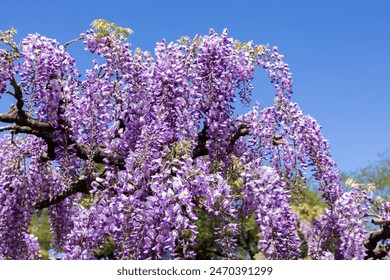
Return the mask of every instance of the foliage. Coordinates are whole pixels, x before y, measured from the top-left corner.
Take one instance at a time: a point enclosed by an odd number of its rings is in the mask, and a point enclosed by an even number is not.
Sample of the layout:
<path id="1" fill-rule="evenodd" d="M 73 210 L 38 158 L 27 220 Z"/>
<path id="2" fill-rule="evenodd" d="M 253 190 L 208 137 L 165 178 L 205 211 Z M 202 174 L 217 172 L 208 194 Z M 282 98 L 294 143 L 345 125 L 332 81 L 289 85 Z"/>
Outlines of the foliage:
<path id="1" fill-rule="evenodd" d="M 92 22 L 91 26 L 92 26 L 96 34 L 96 38 L 102 38 L 112 36 L 112 35 L 118 38 L 121 38 L 121 36 L 127 37 L 134 32 L 132 30 L 128 28 L 124 28 L 120 27 L 113 23 L 107 21 L 103 19 L 97 19 Z"/>
<path id="2" fill-rule="evenodd" d="M 42 259 L 48 259 L 49 255 L 49 251 L 51 247 L 51 241 L 52 237 L 50 233 L 50 225 L 49 220 L 48 213 L 47 209 L 45 209 L 40 212 L 33 215 L 32 217 L 31 224 L 29 230 L 29 232 L 38 238 L 38 240 L 40 247 L 40 252 Z"/>
<path id="3" fill-rule="evenodd" d="M 27 35 L 18 46 L 11 39 L 14 31 L 2 32 L 0 40 L 0 93 L 12 96 L 16 103 L 7 112 L 0 114 L 0 122 L 7 124 L 0 129 L 7 132 L 0 140 L 0 259 L 40 259 L 40 246 L 29 228 L 34 213 L 43 209 L 48 211 L 53 249 L 64 251 L 63 259 L 99 259 L 101 252 L 111 252 L 114 259 L 192 259 L 203 256 L 227 259 L 253 257 L 272 259 L 295 259 L 308 256 L 313 259 L 347 259 L 384 258 L 389 250 L 377 247 L 379 241 L 388 239 L 390 203 L 373 201 L 368 189 L 354 182 L 349 190 L 343 189 L 339 172 L 329 152 L 329 145 L 322 135 L 320 125 L 292 102 L 292 79 L 290 69 L 276 47 L 233 41 L 225 30 L 219 35 L 212 28 L 207 36 L 183 37 L 176 43 L 158 42 L 153 56 L 138 49 L 133 51 L 127 37 L 132 31 L 98 19 L 89 30 L 64 45 L 38 34 Z M 275 87 L 274 105 L 261 109 L 258 103 L 245 114 L 233 118 L 234 106 L 239 98 L 246 107 L 250 104 L 254 71 L 258 68 L 264 69 Z M 66 46 L 82 40 L 86 50 L 101 57 L 82 77 Z M 323 211 L 312 205 L 294 205 L 307 182 L 307 168 L 318 184 L 321 197 L 326 206 Z M 368 235 L 365 225 L 369 215 L 376 215 L 380 233 Z M 257 248 L 247 246 L 245 239 L 253 240 L 256 234 Z M 205 251 L 203 244 L 217 249 Z"/>
<path id="4" fill-rule="evenodd" d="M 353 178 L 357 181 L 366 184 L 373 184 L 376 188 L 377 191 L 381 192 L 382 196 L 386 196 L 390 199 L 390 154 L 389 150 L 388 150 L 378 155 L 379 159 L 373 162 L 371 162 L 367 165 L 343 176 Z"/>

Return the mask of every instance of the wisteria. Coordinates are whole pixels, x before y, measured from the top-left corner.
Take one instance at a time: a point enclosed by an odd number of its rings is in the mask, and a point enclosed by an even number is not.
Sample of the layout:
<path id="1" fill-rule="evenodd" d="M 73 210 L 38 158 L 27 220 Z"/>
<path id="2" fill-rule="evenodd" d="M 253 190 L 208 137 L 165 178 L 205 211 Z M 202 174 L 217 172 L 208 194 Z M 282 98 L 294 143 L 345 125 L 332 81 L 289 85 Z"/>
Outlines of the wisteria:
<path id="1" fill-rule="evenodd" d="M 33 187 L 39 174 L 31 174 L 27 167 L 26 158 L 25 154 L 19 151 L 23 150 L 28 153 L 29 146 L 27 142 L 21 140 L 14 142 L 16 144 L 11 144 L 9 137 L 6 136 L 1 139 L 0 146 L 2 151 L 9 151 L 9 153 L 2 153 L 0 157 L 0 163 L 2 167 L 0 175 L 1 185 L 0 200 L 1 204 L 0 213 L 0 234 L 1 238 L 0 245 L 0 259 L 34 259 L 39 257 L 39 246 L 36 238 L 27 232 L 31 216 L 34 210 L 32 205 L 37 196 L 37 190 Z"/>
<path id="2" fill-rule="evenodd" d="M 113 259 L 197 259 L 196 246 L 202 233 L 198 223 L 202 215 L 215 222 L 211 238 L 224 259 L 235 259 L 244 221 L 253 215 L 257 226 L 257 250 L 267 259 L 298 259 L 302 257 L 302 243 L 308 244 L 308 259 L 357 259 L 378 258 L 377 242 L 389 238 L 390 210 L 389 202 L 384 201 L 378 206 L 365 186 L 355 183 L 345 190 L 337 167 L 329 152 L 329 145 L 322 135 L 320 126 L 312 116 L 305 115 L 297 103 L 292 101 L 292 73 L 276 47 L 240 42 L 229 37 L 227 29 L 220 34 L 212 29 L 206 36 L 182 37 L 176 42 L 161 41 L 156 44 L 154 54 L 132 47 L 128 39 L 132 30 L 101 20 L 95 20 L 91 29 L 65 44 L 38 34 L 29 34 L 18 46 L 13 40 L 14 30 L 0 33 L 0 94 L 13 96 L 15 102 L 7 112 L 0 114 L 1 131 L 5 133 L 0 139 L 0 259 L 41 259 L 39 242 L 29 231 L 32 215 L 47 207 L 51 226 L 51 248 L 65 259 L 99 259 L 99 252 L 108 242 L 114 246 Z M 324 213 L 312 221 L 302 221 L 291 205 L 297 192 L 305 186 L 310 175 L 314 177 L 326 206 Z M 234 117 L 237 101 L 249 107 L 254 96 L 253 80 L 256 69 L 264 69 L 275 88 L 274 105 L 263 108 L 258 102 L 245 114 Z M 77 68 L 75 60 L 67 50 L 68 44 L 80 44 L 95 57 L 83 76 Z M 371 235 L 366 227 L 370 214 L 379 217 L 374 223 L 384 231 Z"/>

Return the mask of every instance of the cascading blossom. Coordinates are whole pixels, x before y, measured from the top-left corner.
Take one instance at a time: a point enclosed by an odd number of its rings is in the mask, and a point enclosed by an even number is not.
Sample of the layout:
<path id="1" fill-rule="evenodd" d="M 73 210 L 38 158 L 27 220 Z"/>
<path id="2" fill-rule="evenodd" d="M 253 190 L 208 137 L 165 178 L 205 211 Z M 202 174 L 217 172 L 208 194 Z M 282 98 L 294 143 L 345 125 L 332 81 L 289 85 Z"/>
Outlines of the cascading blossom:
<path id="1" fill-rule="evenodd" d="M 114 246 L 113 259 L 197 259 L 196 246 L 200 236 L 199 221 L 203 215 L 216 222 L 212 238 L 222 253 L 218 258 L 235 259 L 243 220 L 253 214 L 258 227 L 258 250 L 268 259 L 297 259 L 301 257 L 298 219 L 291 206 L 292 191 L 305 183 L 306 171 L 309 167 L 328 206 L 324 214 L 310 224 L 305 224 L 305 235 L 311 258 L 361 259 L 366 257 L 364 221 L 358 214 L 368 214 L 367 197 L 357 186 L 350 193 L 343 190 L 339 173 L 329 153 L 329 145 L 322 136 L 320 127 L 312 117 L 305 115 L 296 103 L 292 102 L 292 76 L 288 65 L 275 47 L 238 42 L 228 37 L 227 29 L 220 34 L 211 29 L 207 36 L 183 37 L 175 43 L 168 43 L 164 40 L 156 44 L 154 55 L 139 49 L 133 50 L 126 37 L 131 31 L 101 20 L 93 22 L 93 28 L 80 35 L 86 51 L 98 56 L 82 78 L 76 67 L 75 60 L 67 51 L 67 45 L 37 34 L 28 35 L 22 42 L 20 50 L 3 38 L 0 48 L 0 94 L 12 94 L 17 103 L 6 113 L 0 114 L 0 122 L 11 124 L 0 129 L 11 133 L 0 138 L 0 259 L 39 259 L 39 245 L 28 229 L 33 213 L 45 208 L 49 210 L 53 249 L 64 254 L 64 259 L 99 259 L 99 250 L 108 243 Z M 256 68 L 264 68 L 276 89 L 274 105 L 261 109 L 258 103 L 246 114 L 234 118 L 234 106 L 238 98 L 247 107 L 252 98 L 252 82 Z M 388 222 L 388 204 L 383 204 L 383 222 Z"/>
<path id="2" fill-rule="evenodd" d="M 0 139 L 0 151 L 9 151 L 9 153 L 1 153 L 0 158 L 0 191 L 0 259 L 35 259 L 39 258 L 39 246 L 36 238 L 28 233 L 28 228 L 33 212 L 33 203 L 37 196 L 37 185 L 41 181 L 39 173 L 34 173 L 27 169 L 27 160 L 22 151 L 31 150 L 34 143 L 34 139 L 25 139 L 28 141 L 18 140 L 12 145 L 9 137 L 5 136 Z"/>
<path id="3" fill-rule="evenodd" d="M 0 93 L 4 93 L 3 92 L 6 88 L 7 81 L 11 80 L 12 76 L 12 66 L 10 62 L 8 61 L 7 56 L 8 54 L 6 50 L 0 49 Z"/>
<path id="4" fill-rule="evenodd" d="M 58 125 L 58 110 L 71 98 L 66 95 L 72 95 L 76 78 L 80 76 L 75 67 L 75 61 L 66 51 L 64 47 L 55 40 L 47 38 L 38 34 L 31 34 L 22 41 L 22 49 L 20 55 L 25 59 L 19 66 L 18 70 L 21 82 L 20 84 L 23 89 L 23 93 L 29 96 L 30 102 L 34 105 L 35 109 L 34 115 L 36 115 L 39 120 L 52 123 L 54 125 Z"/>
<path id="5" fill-rule="evenodd" d="M 300 257 L 299 240 L 297 233 L 297 225 L 294 214 L 291 211 L 291 207 L 289 204 L 289 195 L 281 179 L 273 168 L 259 165 L 258 162 L 253 162 L 244 176 L 248 180 L 244 187 L 244 196 L 245 206 L 248 212 L 254 211 L 255 217 L 259 227 L 260 240 L 258 245 L 261 250 L 268 258 L 277 259 L 296 259 Z"/>
<path id="6" fill-rule="evenodd" d="M 331 209 L 326 209 L 325 214 L 319 217 L 312 228 L 307 235 L 309 246 L 309 253 L 313 259 L 364 259 L 366 255 L 366 250 L 364 241 L 367 235 L 367 231 L 365 227 L 366 220 L 365 216 L 367 215 L 369 210 L 368 199 L 365 191 L 363 191 L 361 185 L 355 185 L 351 190 L 342 194 L 336 201 Z M 331 252 L 329 246 L 334 241 L 334 252 Z"/>

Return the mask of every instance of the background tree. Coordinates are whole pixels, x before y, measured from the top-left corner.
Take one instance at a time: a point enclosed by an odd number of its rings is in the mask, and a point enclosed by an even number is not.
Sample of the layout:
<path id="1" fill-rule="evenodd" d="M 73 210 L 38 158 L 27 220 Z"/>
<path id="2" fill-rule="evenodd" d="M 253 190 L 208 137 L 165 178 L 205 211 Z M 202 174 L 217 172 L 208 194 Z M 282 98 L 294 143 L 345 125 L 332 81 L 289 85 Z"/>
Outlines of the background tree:
<path id="1" fill-rule="evenodd" d="M 313 118 L 304 114 L 297 104 L 291 101 L 292 79 L 289 68 L 275 47 L 240 42 L 229 38 L 226 29 L 219 35 L 212 28 L 207 36 L 183 37 L 176 43 L 158 42 L 153 56 L 139 49 L 132 50 L 127 38 L 132 30 L 101 20 L 95 20 L 91 28 L 76 39 L 64 44 L 37 34 L 28 35 L 18 46 L 13 40 L 14 29 L 0 33 L 0 93 L 10 95 L 15 101 L 8 111 L 0 114 L 0 122 L 5 124 L 0 130 L 8 133 L 0 139 L 0 259 L 40 259 L 39 244 L 29 227 L 34 213 L 47 208 L 53 249 L 64 252 L 64 259 L 89 259 L 99 257 L 102 248 L 113 247 L 113 259 L 192 259 L 197 257 L 198 245 L 205 233 L 201 224 L 203 218 L 211 220 L 213 242 L 220 258 L 237 258 L 241 233 L 245 237 L 245 224 L 253 217 L 257 231 L 257 250 L 266 259 L 294 259 L 302 257 L 301 248 L 306 247 L 308 257 L 316 259 L 356 259 L 385 257 L 389 248 L 378 247 L 378 242 L 389 237 L 389 202 L 380 202 L 373 214 L 370 194 L 363 185 L 351 183 L 348 192 L 342 188 L 340 175 L 330 155 L 328 144 L 322 136 L 320 127 Z M 276 90 L 273 106 L 260 109 L 258 103 L 245 114 L 233 117 L 236 98 L 246 106 L 250 104 L 253 74 L 256 68 L 264 68 Z M 303 223 L 292 205 L 296 195 L 306 184 L 309 167 L 326 207 L 318 217 Z M 82 41 L 86 50 L 98 56 L 84 76 L 80 75 L 73 58 L 67 51 L 67 45 Z M 380 231 L 367 237 L 366 223 L 368 215 L 376 215 Z"/>
<path id="2" fill-rule="evenodd" d="M 378 192 L 384 197 L 388 199 L 390 195 L 390 154 L 388 149 L 378 155 L 378 160 L 371 162 L 367 165 L 347 174 L 343 174 L 344 178 L 349 178 L 347 177 L 353 178 L 357 181 L 366 184 L 373 184 Z"/>

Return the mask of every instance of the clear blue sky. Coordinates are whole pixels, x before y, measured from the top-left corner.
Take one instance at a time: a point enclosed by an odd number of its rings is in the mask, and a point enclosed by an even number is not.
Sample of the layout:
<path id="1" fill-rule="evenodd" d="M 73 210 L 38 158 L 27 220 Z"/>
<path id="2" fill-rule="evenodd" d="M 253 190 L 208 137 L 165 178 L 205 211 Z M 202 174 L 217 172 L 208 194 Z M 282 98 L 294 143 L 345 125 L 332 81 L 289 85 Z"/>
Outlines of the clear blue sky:
<path id="1" fill-rule="evenodd" d="M 228 27 L 231 37 L 244 41 L 252 40 L 258 44 L 268 43 L 279 47 L 279 51 L 285 55 L 285 60 L 290 66 L 293 73 L 294 89 L 293 100 L 298 102 L 305 113 L 314 116 L 323 127 L 323 133 L 330 142 L 332 155 L 342 171 L 351 171 L 377 158 L 377 154 L 390 148 L 390 1 L 386 0 L 347 1 L 339 0 L 306 1 L 294 0 L 213 1 L 209 0 L 183 1 L 149 1 L 145 0 L 131 1 L 73 1 L 24 1 L 1 1 L 0 29 L 4 30 L 13 25 L 18 31 L 18 40 L 30 33 L 37 33 L 57 39 L 62 43 L 74 38 L 89 28 L 89 24 L 96 18 L 103 18 L 124 27 L 129 27 L 136 32 L 131 37 L 132 46 L 152 51 L 156 42 L 164 38 L 171 42 L 185 35 L 207 34 L 210 27 L 219 32 Z M 274 94 L 273 89 L 266 79 L 266 75 L 259 68 L 255 81 L 254 99 L 265 106 L 270 105 Z M 81 59 L 79 63 L 80 69 L 91 64 L 84 58 L 83 46 L 80 44 L 69 49 L 77 59 Z M 2 98 L 0 105 L 1 111 L 7 110 L 8 106 Z"/>

